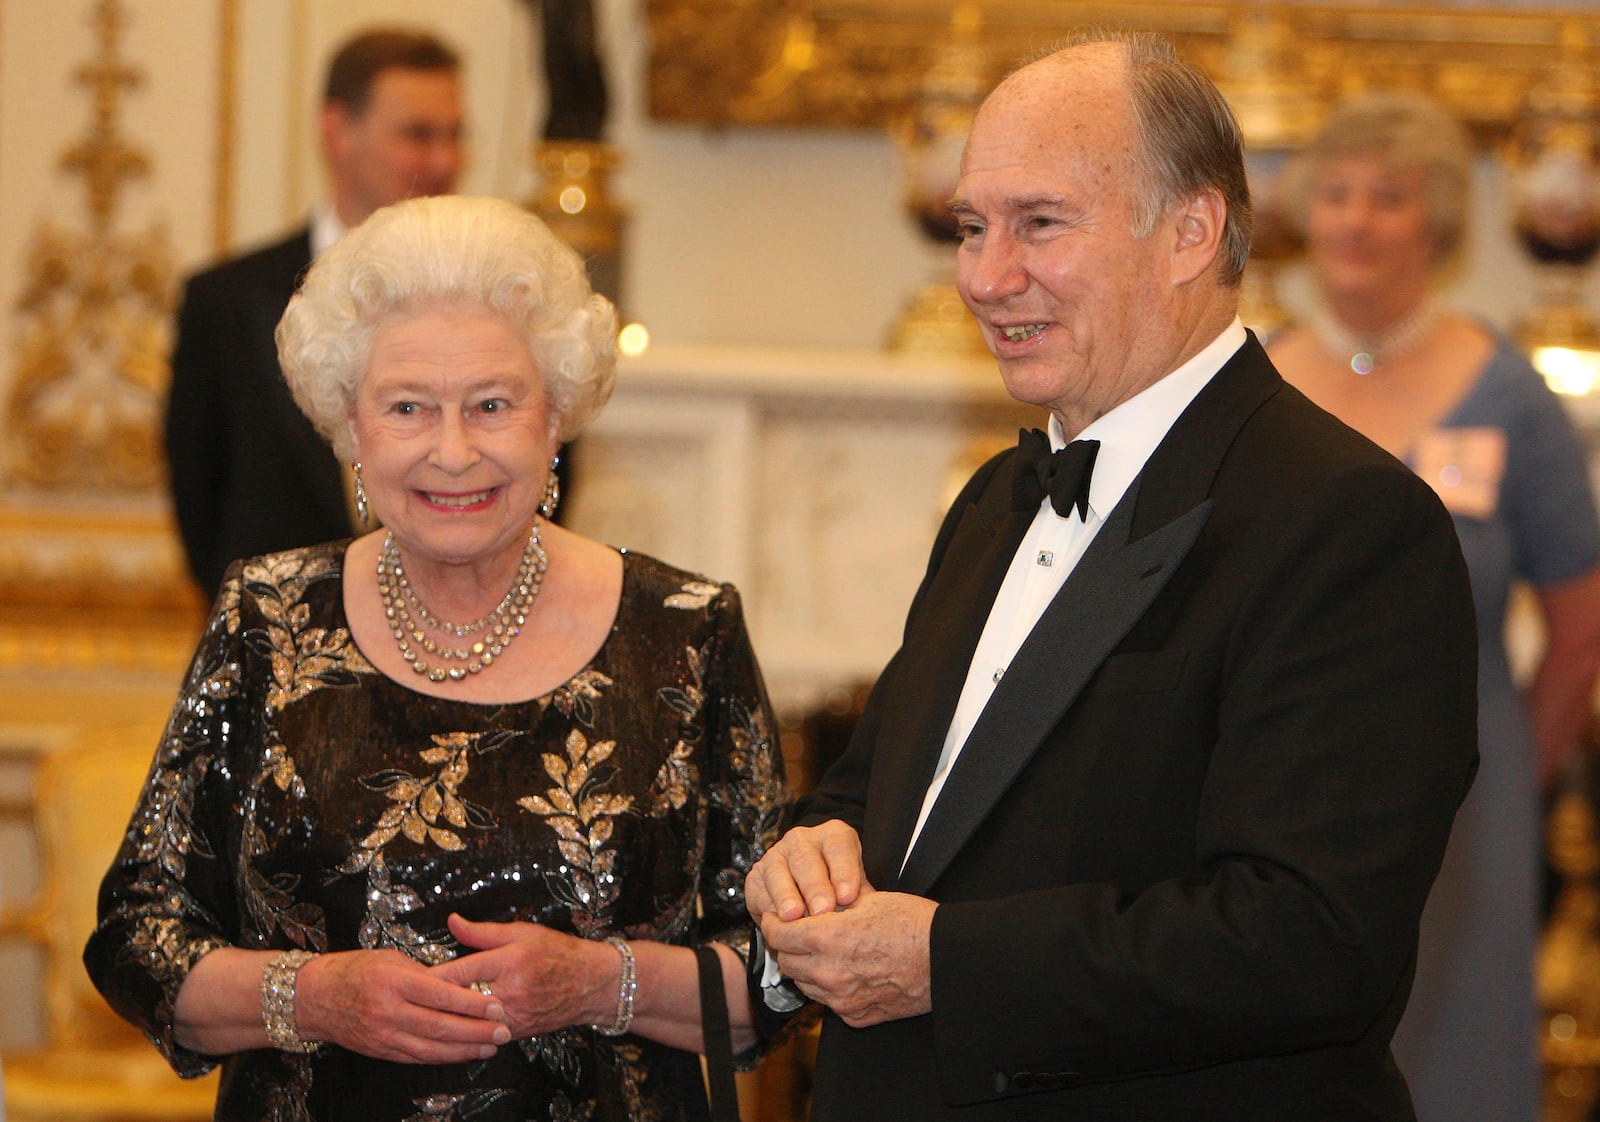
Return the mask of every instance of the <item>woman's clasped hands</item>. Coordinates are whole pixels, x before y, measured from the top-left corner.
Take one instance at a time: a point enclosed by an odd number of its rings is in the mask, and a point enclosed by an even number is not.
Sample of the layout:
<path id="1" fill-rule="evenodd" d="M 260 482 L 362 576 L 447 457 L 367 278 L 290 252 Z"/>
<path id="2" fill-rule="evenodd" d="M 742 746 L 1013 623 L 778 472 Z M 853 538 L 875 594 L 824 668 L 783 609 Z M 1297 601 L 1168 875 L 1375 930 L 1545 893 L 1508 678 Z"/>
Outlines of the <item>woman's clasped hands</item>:
<path id="1" fill-rule="evenodd" d="M 495 1018 L 508 1028 L 514 1040 L 574 1025 L 608 1023 L 613 1019 L 620 971 L 619 955 L 608 943 L 591 941 L 528 922 L 474 922 L 452 914 L 448 920 L 451 933 L 463 947 L 477 951 L 430 968 L 433 976 L 463 987 L 479 986 L 501 1010 Z"/>
<path id="2" fill-rule="evenodd" d="M 435 975 L 434 970 L 391 948 L 322 954 L 305 964 L 297 980 L 295 1006 L 299 1032 L 305 1039 L 331 1043 L 365 1056 L 400 1063 L 439 1064 L 468 1062 L 492 1056 L 497 1047 L 512 1040 L 501 1001 Z"/>
<path id="3" fill-rule="evenodd" d="M 453 914 L 448 921 L 452 935 L 473 952 L 430 968 L 393 949 L 321 954 L 302 969 L 295 999 L 301 1034 L 377 1059 L 406 1063 L 459 1063 L 488 1058 L 503 1044 L 571 1025 L 610 1020 L 615 1000 L 618 955 L 611 947 L 526 922 L 477 923 Z"/>

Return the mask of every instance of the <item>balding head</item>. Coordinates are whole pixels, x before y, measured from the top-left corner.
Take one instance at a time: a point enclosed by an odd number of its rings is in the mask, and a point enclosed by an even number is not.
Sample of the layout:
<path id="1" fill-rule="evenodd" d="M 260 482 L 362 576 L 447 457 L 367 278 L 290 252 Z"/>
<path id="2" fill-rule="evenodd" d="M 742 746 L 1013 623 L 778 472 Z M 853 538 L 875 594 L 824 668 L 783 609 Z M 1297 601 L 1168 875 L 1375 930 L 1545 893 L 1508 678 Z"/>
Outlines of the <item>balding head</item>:
<path id="1" fill-rule="evenodd" d="M 990 98 L 1027 104 L 1033 98 L 1041 131 L 1066 108 L 1081 103 L 1103 84 L 1117 91 L 1120 112 L 1129 113 L 1132 124 L 1127 169 L 1135 199 L 1135 233 L 1146 236 L 1162 213 L 1180 201 L 1202 190 L 1216 190 L 1227 207 L 1226 223 L 1218 266 L 1218 279 L 1231 286 L 1238 283 L 1249 257 L 1253 215 L 1243 157 L 1243 140 L 1236 118 L 1211 80 L 1178 56 L 1170 41 L 1154 34 L 1085 32 L 1050 53 L 1018 69 L 999 85 Z"/>

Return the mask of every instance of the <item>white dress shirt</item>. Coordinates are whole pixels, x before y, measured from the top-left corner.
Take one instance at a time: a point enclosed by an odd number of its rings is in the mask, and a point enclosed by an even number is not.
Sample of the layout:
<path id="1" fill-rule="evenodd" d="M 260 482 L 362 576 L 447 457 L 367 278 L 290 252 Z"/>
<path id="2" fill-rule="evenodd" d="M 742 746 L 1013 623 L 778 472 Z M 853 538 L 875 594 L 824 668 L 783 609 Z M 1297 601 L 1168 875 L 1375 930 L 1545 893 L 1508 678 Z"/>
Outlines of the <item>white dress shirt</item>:
<path id="1" fill-rule="evenodd" d="M 310 241 L 311 255 L 314 260 L 339 240 L 347 232 L 331 202 L 326 200 L 313 207 L 310 223 Z"/>
<path id="2" fill-rule="evenodd" d="M 1075 510 L 1065 517 L 1056 514 L 1047 495 L 1013 557 L 973 655 L 966 680 L 906 853 L 907 859 L 967 739 L 1009 663 L 1146 462 L 1182 412 L 1247 339 L 1242 323 L 1236 318 L 1230 326 L 1182 366 L 1089 424 L 1076 438 L 1101 441 L 1091 475 L 1087 518 L 1080 520 Z M 1066 442 L 1058 420 L 1051 416 L 1048 435 L 1053 449 L 1061 449 Z"/>

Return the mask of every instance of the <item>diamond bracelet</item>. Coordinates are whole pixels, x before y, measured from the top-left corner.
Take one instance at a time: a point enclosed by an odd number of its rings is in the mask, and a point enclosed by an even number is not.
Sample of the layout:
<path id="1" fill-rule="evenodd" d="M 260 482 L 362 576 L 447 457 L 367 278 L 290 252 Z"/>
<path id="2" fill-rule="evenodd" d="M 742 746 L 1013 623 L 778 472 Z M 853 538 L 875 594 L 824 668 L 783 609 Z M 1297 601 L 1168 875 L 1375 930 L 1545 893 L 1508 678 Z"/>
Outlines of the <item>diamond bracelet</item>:
<path id="1" fill-rule="evenodd" d="M 622 961 L 620 983 L 615 1018 L 611 1025 L 591 1025 L 593 1029 L 605 1036 L 620 1036 L 628 1033 L 634 1018 L 637 987 L 635 955 L 627 940 L 619 936 L 612 936 L 606 941 L 619 952 Z"/>
<path id="2" fill-rule="evenodd" d="M 315 957 L 313 952 L 302 950 L 288 950 L 275 953 L 263 969 L 260 986 L 261 1013 L 267 1038 L 273 1047 L 286 1052 L 309 1053 L 316 1051 L 319 1046 L 317 1042 L 303 1040 L 299 1034 L 295 1011 L 296 984 L 298 971 L 306 962 Z"/>

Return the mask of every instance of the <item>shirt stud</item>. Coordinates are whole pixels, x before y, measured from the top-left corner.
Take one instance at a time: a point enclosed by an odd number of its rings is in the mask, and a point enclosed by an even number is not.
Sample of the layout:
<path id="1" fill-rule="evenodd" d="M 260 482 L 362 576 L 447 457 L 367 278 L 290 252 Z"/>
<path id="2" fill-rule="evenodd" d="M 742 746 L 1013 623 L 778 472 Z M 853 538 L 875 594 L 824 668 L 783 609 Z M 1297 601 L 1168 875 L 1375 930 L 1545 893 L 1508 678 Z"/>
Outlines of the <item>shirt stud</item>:
<path id="1" fill-rule="evenodd" d="M 1036 564 L 1045 567 L 1049 567 L 1053 565 L 1054 557 L 1054 553 L 1049 550 L 1040 550 L 1036 558 Z"/>

